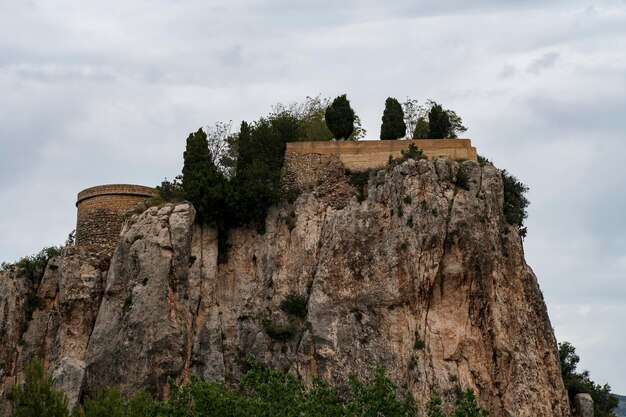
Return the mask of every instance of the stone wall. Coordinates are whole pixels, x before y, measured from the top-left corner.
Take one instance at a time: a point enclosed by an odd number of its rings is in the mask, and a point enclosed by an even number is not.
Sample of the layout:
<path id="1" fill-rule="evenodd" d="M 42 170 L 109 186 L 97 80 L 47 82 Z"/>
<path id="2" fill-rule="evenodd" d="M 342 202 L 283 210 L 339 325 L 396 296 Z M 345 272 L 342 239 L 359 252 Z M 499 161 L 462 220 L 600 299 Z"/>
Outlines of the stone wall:
<path id="1" fill-rule="evenodd" d="M 108 184 L 87 188 L 79 193 L 77 199 L 77 213 L 76 244 L 81 246 L 92 245 L 114 246 L 117 241 L 124 219 L 125 213 L 139 203 L 156 194 L 156 189 L 144 186 L 124 184 Z"/>
<path id="2" fill-rule="evenodd" d="M 402 150 L 407 149 L 410 144 L 415 144 L 430 160 L 439 157 L 446 157 L 456 160 L 470 160 L 477 161 L 477 155 L 476 148 L 472 147 L 470 139 L 424 139 L 422 140 L 391 140 L 337 141 L 297 142 L 287 144 L 287 153 L 304 154 L 337 155 L 346 168 L 354 170 L 360 170 L 385 167 L 391 154 L 394 158 L 400 156 Z"/>

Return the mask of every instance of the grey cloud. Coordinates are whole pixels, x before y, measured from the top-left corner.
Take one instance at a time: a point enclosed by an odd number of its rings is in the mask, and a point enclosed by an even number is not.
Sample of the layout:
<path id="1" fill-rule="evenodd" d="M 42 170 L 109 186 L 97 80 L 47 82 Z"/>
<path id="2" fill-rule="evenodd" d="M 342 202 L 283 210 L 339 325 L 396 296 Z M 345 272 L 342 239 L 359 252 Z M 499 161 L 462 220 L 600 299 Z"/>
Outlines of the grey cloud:
<path id="1" fill-rule="evenodd" d="M 545 53 L 540 57 L 532 61 L 528 67 L 527 72 L 534 74 L 538 74 L 545 70 L 553 67 L 561 55 L 557 52 L 552 51 Z"/>
<path id="2" fill-rule="evenodd" d="M 515 67 L 515 66 L 508 64 L 504 66 L 503 67 L 498 76 L 501 78 L 507 78 L 513 76 L 517 71 Z"/>
<path id="3" fill-rule="evenodd" d="M 50 82 L 82 81 L 89 80 L 99 82 L 111 81 L 117 77 L 113 69 L 93 67 L 89 65 L 80 66 L 64 65 L 37 65 L 19 64 L 10 66 L 4 68 L 4 71 L 10 72 L 21 78 L 28 78 L 41 81 Z"/>

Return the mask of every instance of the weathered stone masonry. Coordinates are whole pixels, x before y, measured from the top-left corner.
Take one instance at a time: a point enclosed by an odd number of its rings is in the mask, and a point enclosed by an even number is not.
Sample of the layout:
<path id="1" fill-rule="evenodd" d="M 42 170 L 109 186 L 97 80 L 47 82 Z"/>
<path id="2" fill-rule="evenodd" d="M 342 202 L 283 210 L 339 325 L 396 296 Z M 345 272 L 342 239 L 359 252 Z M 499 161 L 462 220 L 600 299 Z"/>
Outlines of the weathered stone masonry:
<path id="1" fill-rule="evenodd" d="M 77 211 L 76 244 L 82 246 L 91 245 L 114 246 L 117 242 L 124 219 L 125 213 L 139 203 L 156 194 L 156 189 L 144 186 L 125 184 L 109 184 L 87 188 L 79 193 L 77 199 Z"/>
<path id="2" fill-rule="evenodd" d="M 390 155 L 394 157 L 400 157 L 401 151 L 408 148 L 410 144 L 415 144 L 430 160 L 439 157 L 445 157 L 455 160 L 477 160 L 476 148 L 472 147 L 470 139 L 423 139 L 419 140 L 378 140 L 344 141 L 296 142 L 287 144 L 286 152 L 295 154 L 337 155 L 345 167 L 352 170 L 359 170 L 379 168 L 384 168 L 387 164 Z"/>

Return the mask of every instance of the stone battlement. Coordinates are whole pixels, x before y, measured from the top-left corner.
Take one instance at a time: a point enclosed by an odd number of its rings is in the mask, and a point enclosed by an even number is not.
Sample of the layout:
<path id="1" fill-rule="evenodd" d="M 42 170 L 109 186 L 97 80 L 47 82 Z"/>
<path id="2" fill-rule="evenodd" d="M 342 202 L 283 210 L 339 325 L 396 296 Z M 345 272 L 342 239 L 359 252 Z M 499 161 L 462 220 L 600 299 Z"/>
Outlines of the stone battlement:
<path id="1" fill-rule="evenodd" d="M 382 168 L 386 166 L 390 155 L 397 157 L 401 156 L 401 151 L 407 149 L 410 144 L 414 144 L 430 159 L 445 157 L 456 160 L 463 159 L 477 161 L 477 155 L 476 148 L 472 147 L 470 139 L 423 139 L 419 140 L 382 140 L 299 142 L 287 143 L 286 153 L 302 154 L 337 155 L 347 169 L 358 170 L 377 168 Z"/>
<path id="2" fill-rule="evenodd" d="M 139 203 L 155 195 L 157 191 L 153 188 L 144 186 L 127 184 L 108 184 L 88 188 L 78 193 L 76 205 L 77 211 L 76 246 L 93 245 L 113 246 L 117 242 L 124 219 L 125 213 Z"/>

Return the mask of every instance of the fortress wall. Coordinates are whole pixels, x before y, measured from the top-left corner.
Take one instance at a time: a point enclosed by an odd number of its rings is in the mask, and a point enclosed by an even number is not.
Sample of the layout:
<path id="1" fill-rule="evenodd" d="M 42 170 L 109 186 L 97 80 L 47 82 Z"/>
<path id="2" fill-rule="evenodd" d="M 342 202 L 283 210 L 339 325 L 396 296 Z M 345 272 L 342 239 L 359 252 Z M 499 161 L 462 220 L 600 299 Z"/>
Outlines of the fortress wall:
<path id="1" fill-rule="evenodd" d="M 341 161 L 347 169 L 360 170 L 375 168 L 382 168 L 386 166 L 390 155 L 398 158 L 403 150 L 407 149 L 410 144 L 415 144 L 428 158 L 447 157 L 453 159 L 477 160 L 477 153 L 475 148 L 471 146 L 471 139 L 424 139 L 422 140 L 382 140 L 360 141 L 330 141 L 308 142 L 293 142 L 287 144 L 287 153 L 304 154 L 338 155 Z"/>
<path id="2" fill-rule="evenodd" d="M 77 200 L 77 212 L 76 245 L 99 245 L 112 246 L 117 242 L 124 219 L 125 213 L 139 203 L 156 194 L 156 189 L 149 187 L 126 184 L 108 184 L 89 188 L 79 192 Z"/>

